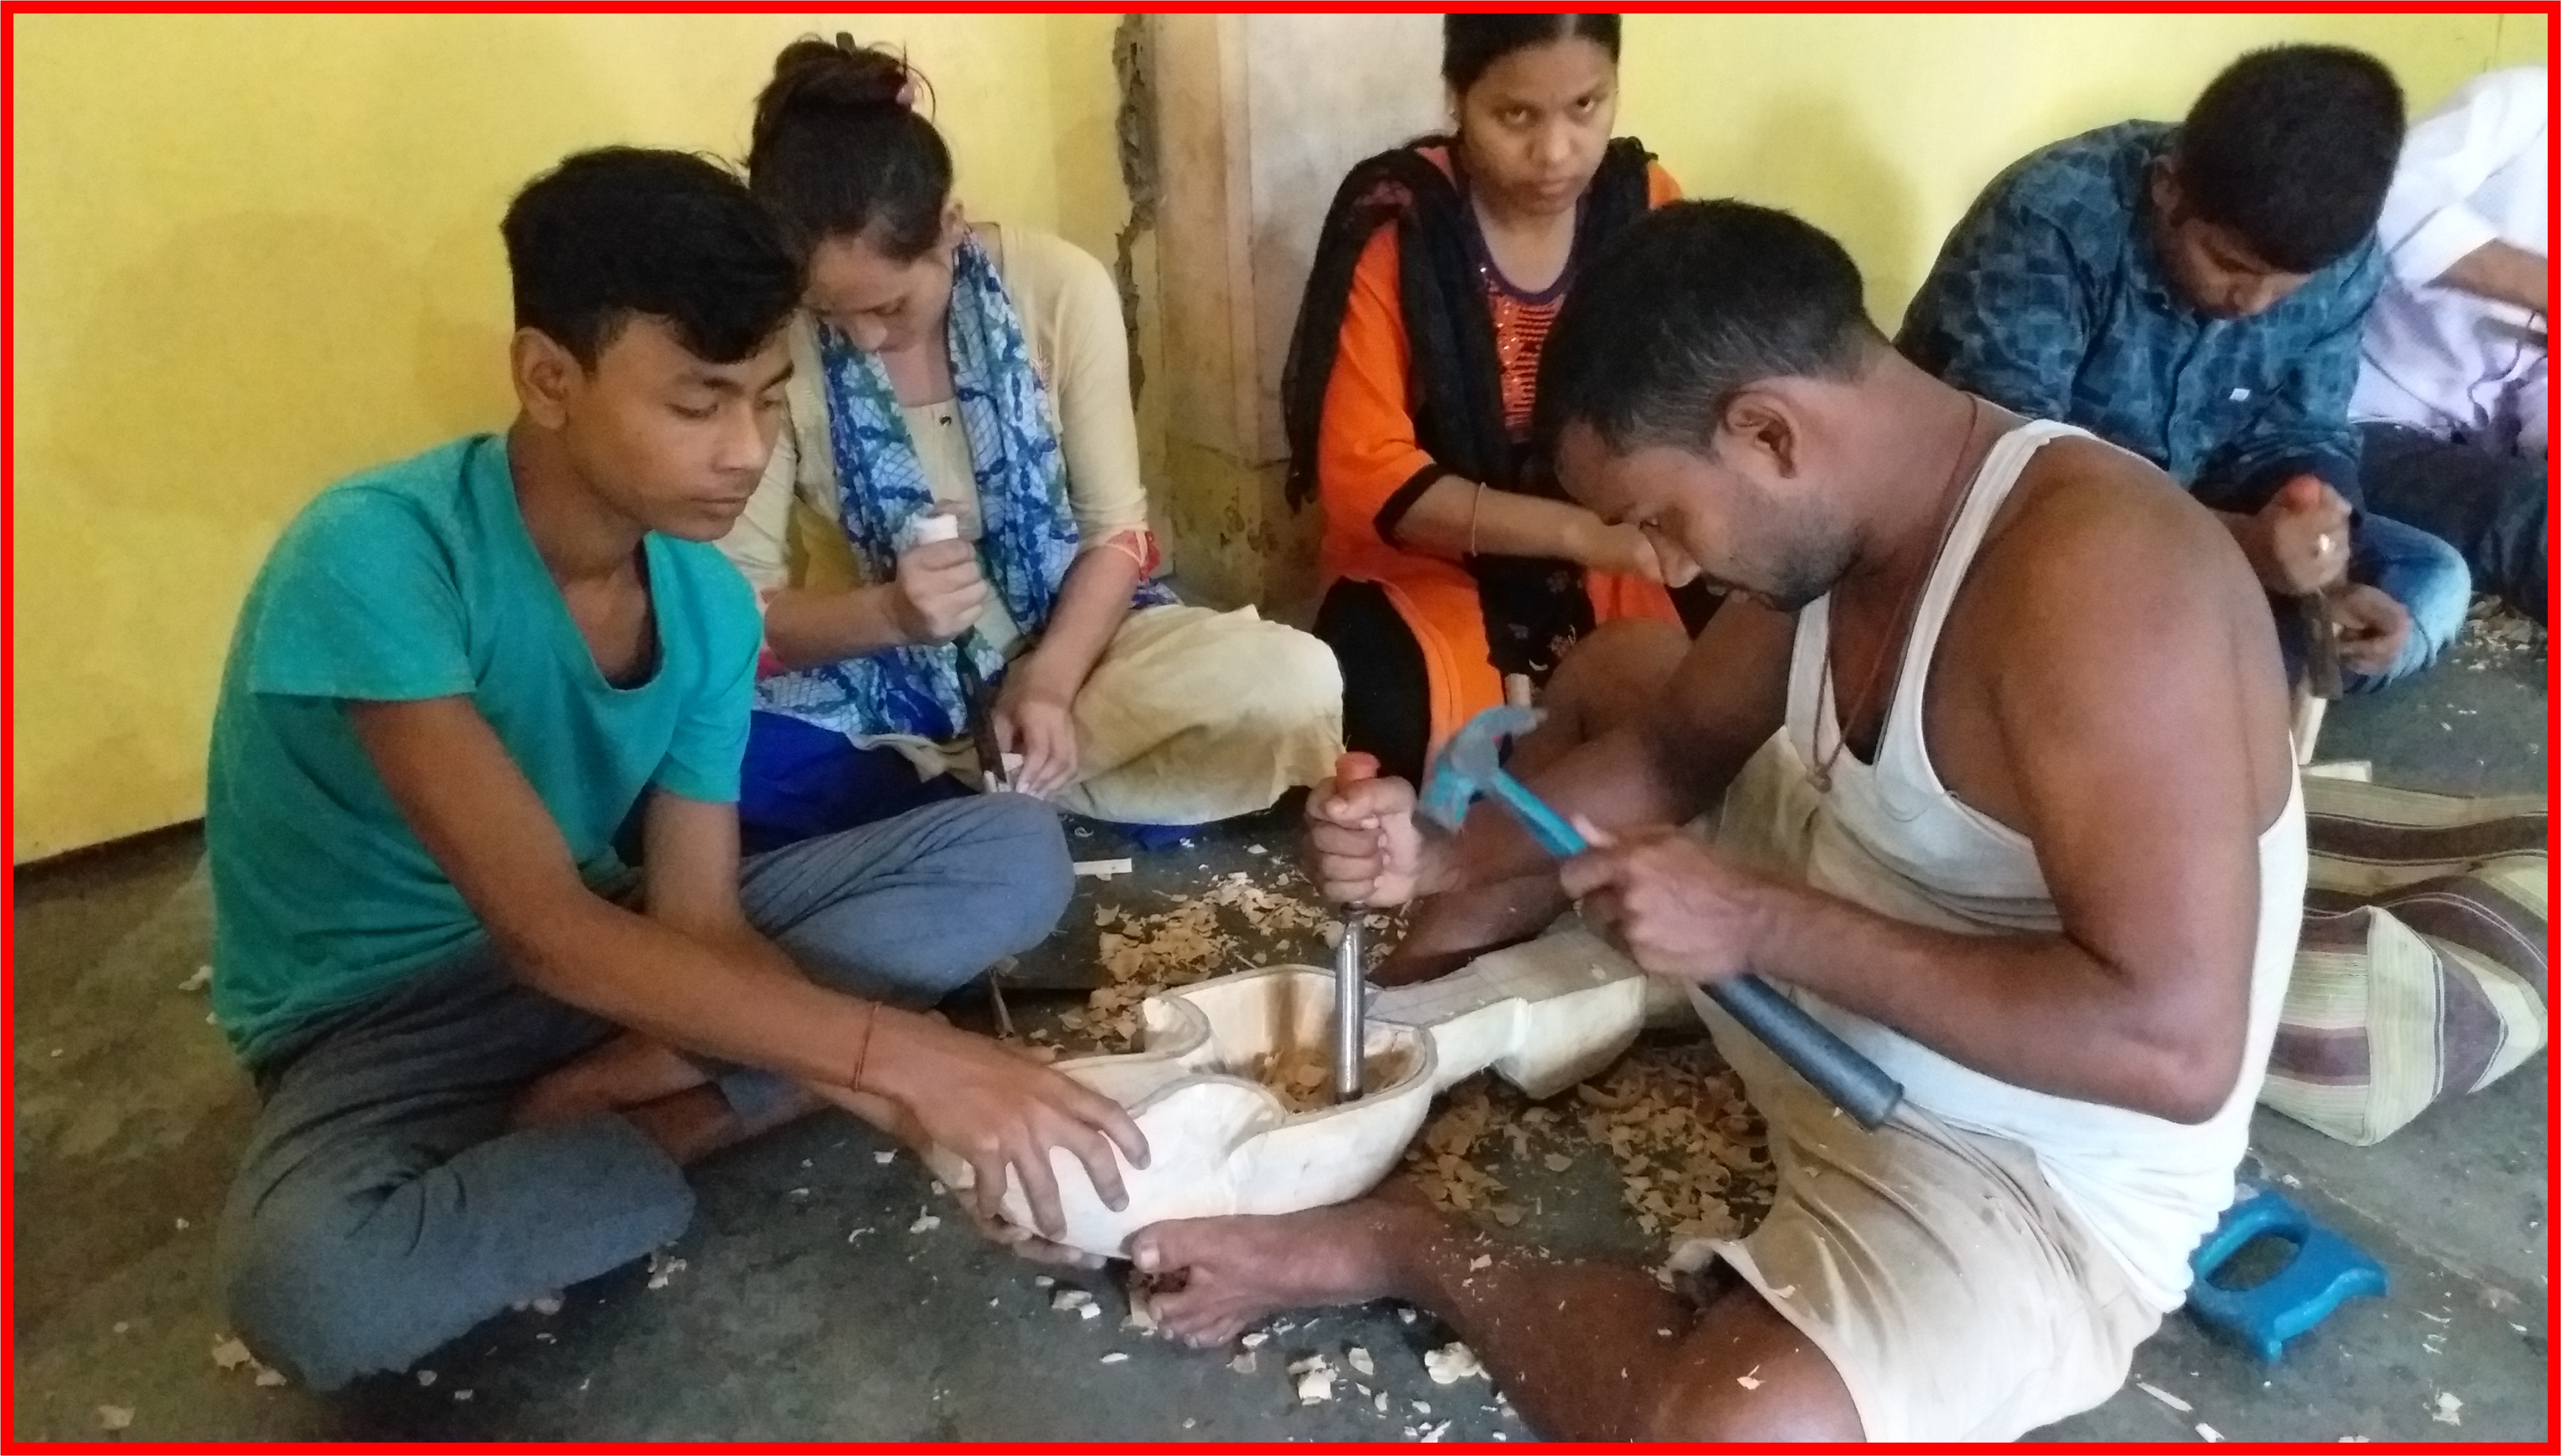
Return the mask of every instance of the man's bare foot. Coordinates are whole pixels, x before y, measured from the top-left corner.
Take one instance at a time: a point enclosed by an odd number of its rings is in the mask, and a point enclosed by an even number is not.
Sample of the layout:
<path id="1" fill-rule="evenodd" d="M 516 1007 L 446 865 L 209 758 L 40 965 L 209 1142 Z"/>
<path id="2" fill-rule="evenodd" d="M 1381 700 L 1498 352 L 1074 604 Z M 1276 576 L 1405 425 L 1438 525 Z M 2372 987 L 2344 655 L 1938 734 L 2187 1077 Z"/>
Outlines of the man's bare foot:
<path id="1" fill-rule="evenodd" d="M 1393 1249 L 1419 1245 L 1439 1229 L 1439 1220 L 1428 1208 L 1367 1197 L 1349 1204 L 1282 1215 L 1170 1220 L 1140 1229 L 1131 1239 L 1132 1260 L 1142 1274 L 1180 1279 L 1180 1287 L 1154 1296 L 1151 1308 L 1161 1328 L 1197 1348 L 1225 1345 L 1280 1309 L 1359 1303 L 1390 1294 Z"/>

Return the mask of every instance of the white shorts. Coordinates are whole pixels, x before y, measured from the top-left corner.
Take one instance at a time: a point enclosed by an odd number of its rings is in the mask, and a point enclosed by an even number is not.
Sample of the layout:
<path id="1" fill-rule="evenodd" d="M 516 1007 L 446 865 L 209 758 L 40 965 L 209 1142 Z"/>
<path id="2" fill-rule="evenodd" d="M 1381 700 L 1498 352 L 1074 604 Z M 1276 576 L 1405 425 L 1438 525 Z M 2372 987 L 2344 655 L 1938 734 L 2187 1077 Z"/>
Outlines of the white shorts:
<path id="1" fill-rule="evenodd" d="M 1702 996 L 1693 999 L 1766 1122 L 1780 1185 L 1768 1217 L 1742 1240 L 1695 1240 L 1674 1252 L 1674 1268 L 1693 1272 L 1717 1257 L 1731 1266 L 1823 1353 L 1844 1380 L 1870 1441 L 2004 1442 L 2103 1402 L 2124 1384 L 2134 1348 L 2157 1328 L 2162 1315 L 2136 1294 L 2114 1256 L 2048 1187 L 2029 1149 L 2015 1142 L 1959 1131 L 1907 1106 L 1874 1131 L 1860 1127 Z"/>

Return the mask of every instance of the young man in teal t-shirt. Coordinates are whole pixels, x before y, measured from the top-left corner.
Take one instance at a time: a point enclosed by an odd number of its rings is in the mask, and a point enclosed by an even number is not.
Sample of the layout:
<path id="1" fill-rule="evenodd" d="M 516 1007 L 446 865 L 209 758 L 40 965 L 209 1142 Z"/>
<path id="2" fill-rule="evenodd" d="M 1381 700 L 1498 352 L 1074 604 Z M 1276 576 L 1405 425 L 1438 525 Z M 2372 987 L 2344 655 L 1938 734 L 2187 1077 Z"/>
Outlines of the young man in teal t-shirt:
<path id="1" fill-rule="evenodd" d="M 708 161 L 675 153 L 612 148 L 574 156 L 520 193 L 503 224 L 518 318 L 509 361 L 521 411 L 506 434 L 468 437 L 327 489 L 285 529 L 246 601 L 225 673 L 210 761 L 208 844 L 218 911 L 214 1006 L 265 1100 L 223 1219 L 223 1275 L 237 1328 L 259 1354 L 319 1389 L 402 1368 L 500 1309 L 636 1258 L 682 1230 L 693 1209 L 682 1163 L 824 1102 L 973 1157 L 981 1190 L 1002 1191 L 1011 1172 L 1057 1226 L 1050 1149 L 1066 1147 L 1116 1202 L 1115 1151 L 1142 1163 L 1144 1144 L 1120 1107 L 1066 1077 L 914 1011 L 1049 932 L 1069 897 L 1071 867 L 1053 812 L 1008 794 L 945 804 L 742 862 L 734 808 L 762 628 L 753 593 L 715 550 L 759 481 L 779 425 L 799 265 L 741 183 Z M 613 845 L 636 818 L 641 868 L 626 869 Z"/>

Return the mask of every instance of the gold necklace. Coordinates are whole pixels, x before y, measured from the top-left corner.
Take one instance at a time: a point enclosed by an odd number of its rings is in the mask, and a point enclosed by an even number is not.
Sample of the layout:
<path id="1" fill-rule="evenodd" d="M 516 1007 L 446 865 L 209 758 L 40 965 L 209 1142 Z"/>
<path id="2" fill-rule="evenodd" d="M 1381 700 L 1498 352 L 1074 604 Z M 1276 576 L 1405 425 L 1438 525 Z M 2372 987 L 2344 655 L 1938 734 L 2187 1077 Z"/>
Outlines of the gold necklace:
<path id="1" fill-rule="evenodd" d="M 1817 792 L 1827 794 L 1832 786 L 1832 769 L 1847 746 L 1848 726 L 1862 715 L 1881 684 L 1884 665 L 1898 656 L 1921 594 L 1935 572 L 1961 511 L 1954 497 L 1967 459 L 1980 411 L 1980 397 L 1969 396 L 1968 421 L 1940 497 L 1941 522 L 1937 541 L 1927 566 L 1906 590 L 1886 642 L 1873 660 L 1860 694 L 1847 718 L 1834 718 L 1835 740 L 1829 751 L 1822 754 L 1808 775 Z M 1816 729 L 1832 702 L 1833 650 L 1838 634 L 1827 606 L 1822 672 L 1816 708 Z"/>

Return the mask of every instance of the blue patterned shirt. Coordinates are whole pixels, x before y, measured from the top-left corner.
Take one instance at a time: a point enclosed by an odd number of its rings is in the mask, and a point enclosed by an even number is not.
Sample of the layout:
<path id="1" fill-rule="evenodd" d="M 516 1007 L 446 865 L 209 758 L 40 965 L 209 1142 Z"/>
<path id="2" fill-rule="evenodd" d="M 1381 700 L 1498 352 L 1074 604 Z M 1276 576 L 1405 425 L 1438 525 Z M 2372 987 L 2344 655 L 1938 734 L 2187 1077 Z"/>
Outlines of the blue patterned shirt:
<path id="1" fill-rule="evenodd" d="M 2148 458 L 2212 507 L 2253 512 L 2296 473 L 2311 473 L 2358 504 L 2357 441 L 2346 412 L 2358 372 L 2360 323 L 2385 274 L 2381 255 L 2371 241 L 2316 272 L 2273 308 L 2252 318 L 2215 318 L 2188 306 L 2162 268 L 2151 234 L 2146 170 L 2170 145 L 2175 128 L 2134 120 L 2085 133 L 2032 152 L 1994 179 L 1952 233 L 1907 313 L 1896 345 L 1920 367 L 2019 413 L 2073 423 Z"/>

